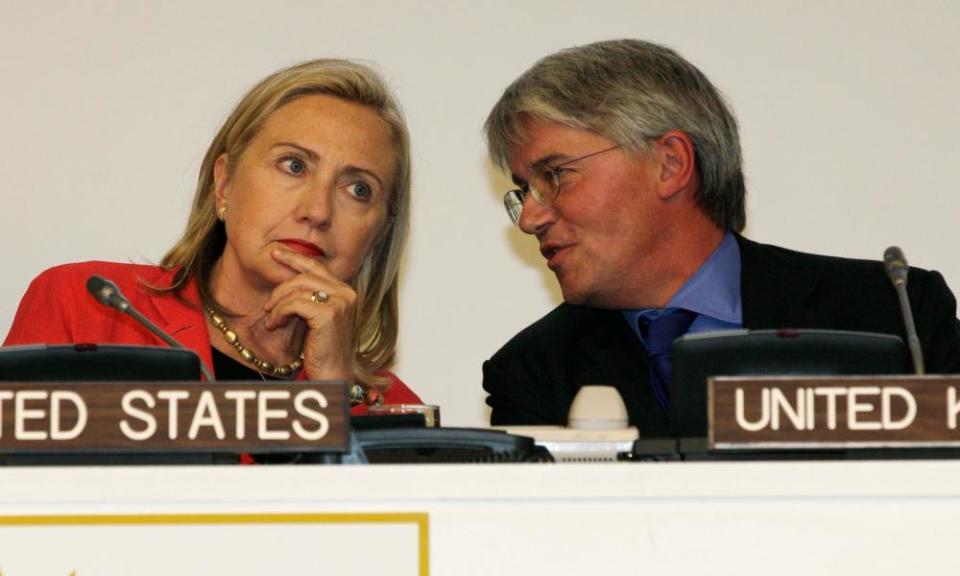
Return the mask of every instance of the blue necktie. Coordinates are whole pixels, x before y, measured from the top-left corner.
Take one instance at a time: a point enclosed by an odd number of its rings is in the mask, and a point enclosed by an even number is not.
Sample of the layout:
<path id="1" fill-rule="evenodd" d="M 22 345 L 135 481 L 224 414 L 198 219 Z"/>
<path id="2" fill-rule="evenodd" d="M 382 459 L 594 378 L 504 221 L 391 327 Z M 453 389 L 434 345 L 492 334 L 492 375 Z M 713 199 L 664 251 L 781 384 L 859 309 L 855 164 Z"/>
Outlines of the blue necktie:
<path id="1" fill-rule="evenodd" d="M 671 348 L 674 341 L 687 332 L 697 315 L 692 311 L 681 309 L 675 309 L 667 312 L 656 318 L 652 319 L 641 316 L 639 320 L 639 328 L 649 356 L 650 364 L 650 383 L 652 391 L 659 406 L 666 414 L 670 413 L 671 405 L 669 394 L 669 386 L 672 380 Z"/>

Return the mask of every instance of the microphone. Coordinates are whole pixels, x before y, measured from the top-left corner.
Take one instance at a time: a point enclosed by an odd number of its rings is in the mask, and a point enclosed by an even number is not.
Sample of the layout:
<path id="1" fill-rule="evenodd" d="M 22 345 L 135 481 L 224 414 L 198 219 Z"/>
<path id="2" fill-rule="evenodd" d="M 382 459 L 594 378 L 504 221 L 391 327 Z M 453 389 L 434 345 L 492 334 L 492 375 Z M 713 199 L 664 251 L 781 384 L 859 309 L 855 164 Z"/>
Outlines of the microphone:
<path id="1" fill-rule="evenodd" d="M 884 251 L 884 267 L 888 278 L 897 292 L 900 307 L 908 339 L 908 343 L 916 374 L 922 376 L 925 372 L 924 363 L 919 338 L 917 334 L 911 309 L 906 290 L 909 268 L 905 257 L 901 249 L 896 246 L 891 246 Z"/>
<path id="2" fill-rule="evenodd" d="M 116 309 L 131 316 L 138 322 L 170 346 L 179 349 L 185 349 L 185 347 L 156 325 L 136 309 L 122 293 L 115 283 L 98 275 L 91 275 L 88 279 L 86 285 L 87 290 L 103 305 Z M 202 373 L 207 380 L 212 382 L 216 380 L 200 360 L 200 368 Z"/>
<path id="3" fill-rule="evenodd" d="M 884 251 L 884 266 L 887 273 L 888 277 L 895 287 L 902 285 L 904 287 L 907 285 L 908 265 L 902 250 L 896 246 L 891 246 Z"/>
<path id="4" fill-rule="evenodd" d="M 118 309 L 122 312 L 126 312 L 130 308 L 130 304 L 116 285 L 111 281 L 97 275 L 93 275 L 88 278 L 86 285 L 87 290 L 102 304 Z"/>

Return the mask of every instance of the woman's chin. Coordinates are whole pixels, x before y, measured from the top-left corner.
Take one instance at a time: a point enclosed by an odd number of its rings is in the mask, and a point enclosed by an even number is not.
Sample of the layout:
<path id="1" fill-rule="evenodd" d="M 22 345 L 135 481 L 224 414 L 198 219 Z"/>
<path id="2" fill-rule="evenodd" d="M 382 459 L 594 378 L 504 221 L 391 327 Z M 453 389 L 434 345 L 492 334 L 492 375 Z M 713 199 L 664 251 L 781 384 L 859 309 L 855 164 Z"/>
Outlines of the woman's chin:
<path id="1" fill-rule="evenodd" d="M 271 271 L 264 276 L 267 282 L 271 287 L 275 287 L 298 276 L 299 272 L 281 265 L 276 269 Z"/>

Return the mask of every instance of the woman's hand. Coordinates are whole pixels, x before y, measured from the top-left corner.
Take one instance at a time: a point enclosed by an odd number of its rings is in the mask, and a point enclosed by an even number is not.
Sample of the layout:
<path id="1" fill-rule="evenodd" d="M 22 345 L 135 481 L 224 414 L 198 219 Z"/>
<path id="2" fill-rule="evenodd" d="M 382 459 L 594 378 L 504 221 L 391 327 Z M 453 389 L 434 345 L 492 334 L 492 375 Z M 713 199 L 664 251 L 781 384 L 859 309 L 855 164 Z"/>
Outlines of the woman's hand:
<path id="1" fill-rule="evenodd" d="M 300 273 L 294 277 L 280 284 L 274 290 L 263 307 L 268 314 L 265 326 L 269 331 L 285 326 L 296 316 L 308 324 L 303 347 L 304 363 L 303 368 L 310 379 L 345 379 L 351 383 L 353 379 L 353 346 L 356 294 L 351 286 L 334 277 L 321 261 L 289 250 L 278 249 L 271 252 L 274 259 Z"/>

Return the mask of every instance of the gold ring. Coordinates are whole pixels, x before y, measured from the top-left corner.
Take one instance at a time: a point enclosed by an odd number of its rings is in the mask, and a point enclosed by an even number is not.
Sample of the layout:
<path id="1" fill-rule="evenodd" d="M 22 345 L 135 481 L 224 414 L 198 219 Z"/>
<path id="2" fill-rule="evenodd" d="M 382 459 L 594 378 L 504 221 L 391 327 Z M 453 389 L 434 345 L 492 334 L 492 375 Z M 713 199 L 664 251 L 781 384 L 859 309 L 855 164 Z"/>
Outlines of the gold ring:
<path id="1" fill-rule="evenodd" d="M 325 291 L 321 290 L 317 290 L 311 294 L 310 299 L 313 303 L 322 304 L 329 300 L 329 295 Z"/>

